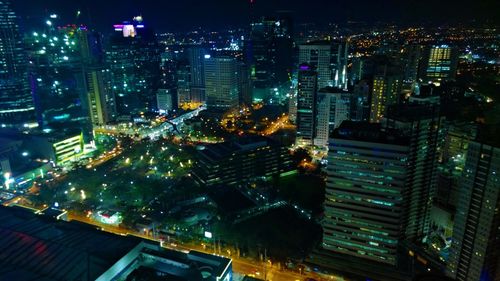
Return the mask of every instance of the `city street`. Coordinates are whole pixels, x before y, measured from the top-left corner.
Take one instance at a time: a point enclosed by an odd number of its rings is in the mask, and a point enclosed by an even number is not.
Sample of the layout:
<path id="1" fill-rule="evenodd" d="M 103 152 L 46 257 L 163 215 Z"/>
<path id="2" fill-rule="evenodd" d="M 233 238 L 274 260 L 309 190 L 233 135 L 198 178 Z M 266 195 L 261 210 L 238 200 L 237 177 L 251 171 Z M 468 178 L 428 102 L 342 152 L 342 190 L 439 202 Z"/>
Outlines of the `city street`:
<path id="1" fill-rule="evenodd" d="M 322 277 L 313 272 L 307 272 L 303 274 L 300 274 L 296 272 L 282 269 L 279 269 L 277 265 L 266 265 L 267 276 L 266 281 L 285 281 L 304 280 L 307 278 L 312 278 L 318 281 L 337 280 L 339 281 L 344 279 L 340 277 L 331 275 L 328 278 Z M 105 231 L 120 235 L 130 235 L 145 239 L 159 242 L 160 241 L 148 235 L 145 235 L 141 233 L 120 227 L 116 226 L 108 225 L 95 221 L 88 217 L 79 215 L 68 211 L 68 219 L 78 221 L 96 226 L 103 231 Z M 233 261 L 233 272 L 243 275 L 255 276 L 253 277 L 264 279 L 264 267 L 262 262 L 239 257 L 232 255 L 230 257 Z M 181 244 L 177 243 L 164 244 L 164 247 L 175 250 L 184 251 L 194 250 L 210 254 L 214 254 L 213 249 L 210 250 L 200 244 Z"/>

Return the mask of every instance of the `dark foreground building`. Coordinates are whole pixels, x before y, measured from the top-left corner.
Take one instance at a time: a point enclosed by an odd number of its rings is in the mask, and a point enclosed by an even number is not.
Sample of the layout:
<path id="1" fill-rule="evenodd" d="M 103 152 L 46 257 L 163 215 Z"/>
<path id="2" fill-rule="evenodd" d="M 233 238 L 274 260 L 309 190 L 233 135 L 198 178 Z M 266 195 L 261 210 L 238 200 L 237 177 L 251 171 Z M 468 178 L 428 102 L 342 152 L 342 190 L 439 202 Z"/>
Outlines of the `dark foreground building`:
<path id="1" fill-rule="evenodd" d="M 48 215 L 37 215 L 28 210 L 4 207 L 0 207 L 0 280 L 14 280 L 21 281 L 36 280 L 40 281 L 71 280 L 157 280 L 202 281 L 232 281 L 232 261 L 229 259 L 193 251 L 186 253 L 165 249 L 151 242 L 132 237 L 124 237 L 97 230 L 92 226 L 76 222 L 68 222 L 57 220 Z"/>

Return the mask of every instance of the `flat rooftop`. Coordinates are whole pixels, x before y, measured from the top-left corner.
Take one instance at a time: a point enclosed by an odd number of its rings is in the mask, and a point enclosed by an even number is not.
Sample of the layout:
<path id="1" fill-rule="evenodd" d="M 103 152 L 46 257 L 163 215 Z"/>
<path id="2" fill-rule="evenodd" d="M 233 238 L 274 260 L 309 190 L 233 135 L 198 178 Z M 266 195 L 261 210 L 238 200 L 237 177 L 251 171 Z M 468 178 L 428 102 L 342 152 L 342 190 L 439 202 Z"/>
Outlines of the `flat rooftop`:
<path id="1" fill-rule="evenodd" d="M 0 207 L 0 280 L 15 280 L 19 281 L 38 280 L 94 280 L 139 243 L 139 239 L 119 236 L 97 230 L 92 226 L 76 222 L 69 222 L 59 221 L 47 216 L 37 215 L 28 210 L 18 208 Z"/>
<path id="2" fill-rule="evenodd" d="M 339 139 L 357 141 L 385 144 L 400 145 L 404 146 L 409 144 L 409 138 L 402 135 L 399 130 L 383 128 L 381 124 L 377 123 L 362 122 L 350 121 L 343 121 L 339 128 L 335 129 L 330 138 Z"/>

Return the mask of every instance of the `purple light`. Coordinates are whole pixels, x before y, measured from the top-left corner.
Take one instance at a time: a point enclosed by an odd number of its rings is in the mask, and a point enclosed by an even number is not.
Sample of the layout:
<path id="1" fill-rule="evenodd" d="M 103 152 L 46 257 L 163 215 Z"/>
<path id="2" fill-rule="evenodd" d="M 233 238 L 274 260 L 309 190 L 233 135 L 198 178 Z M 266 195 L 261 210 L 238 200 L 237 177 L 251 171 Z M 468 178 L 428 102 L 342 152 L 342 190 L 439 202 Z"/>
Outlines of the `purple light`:
<path id="1" fill-rule="evenodd" d="M 310 70 L 310 67 L 307 65 L 301 65 L 300 68 L 300 70 Z"/>
<path id="2" fill-rule="evenodd" d="M 125 26 L 122 24 L 116 24 L 112 26 L 116 29 L 117 28 L 122 28 Z"/>

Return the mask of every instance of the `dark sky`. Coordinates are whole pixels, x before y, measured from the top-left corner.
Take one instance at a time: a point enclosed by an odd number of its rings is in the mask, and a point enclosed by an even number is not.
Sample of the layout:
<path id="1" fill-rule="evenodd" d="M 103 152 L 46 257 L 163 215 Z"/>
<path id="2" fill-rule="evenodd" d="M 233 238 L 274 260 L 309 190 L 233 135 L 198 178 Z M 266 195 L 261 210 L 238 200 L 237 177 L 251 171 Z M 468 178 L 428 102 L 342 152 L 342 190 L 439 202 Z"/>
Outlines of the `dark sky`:
<path id="1" fill-rule="evenodd" d="M 108 29 L 114 23 L 129 19 L 135 15 L 142 14 L 145 19 L 159 31 L 169 31 L 186 30 L 199 26 L 216 29 L 231 26 L 241 26 L 247 23 L 250 16 L 249 0 L 11 0 L 17 13 L 27 22 L 25 28 L 30 28 L 30 24 L 42 22 L 46 11 L 63 15 L 66 22 L 74 21 L 74 16 L 79 8 L 82 12 L 82 19 L 87 23 L 91 21 L 93 26 L 99 29 Z M 254 15 L 272 14 L 277 10 L 293 10 L 296 22 L 335 22 L 340 23 L 350 20 L 374 22 L 375 21 L 394 21 L 400 23 L 426 22 L 447 23 L 466 22 L 476 19 L 493 21 L 498 24 L 499 20 L 500 0 L 494 0 L 349 0 L 254 0 Z"/>

